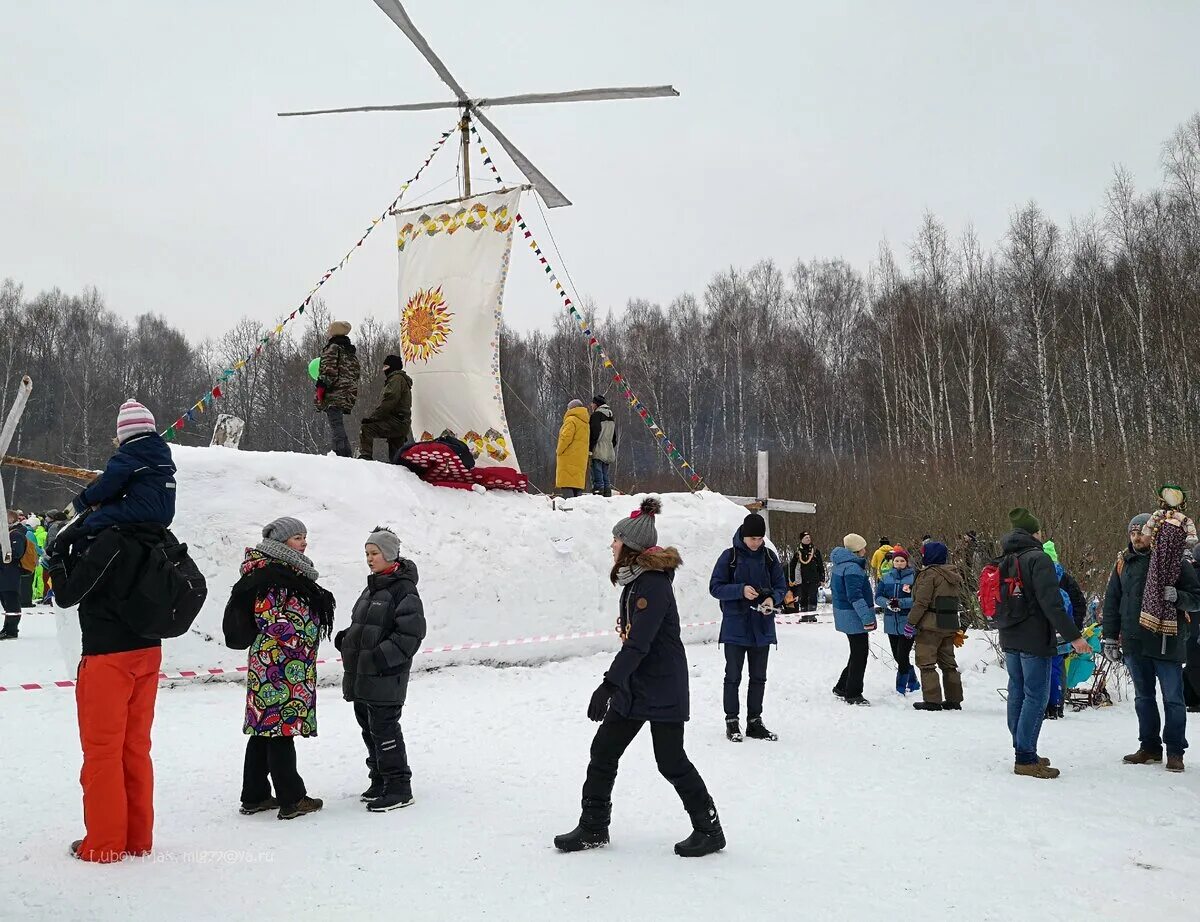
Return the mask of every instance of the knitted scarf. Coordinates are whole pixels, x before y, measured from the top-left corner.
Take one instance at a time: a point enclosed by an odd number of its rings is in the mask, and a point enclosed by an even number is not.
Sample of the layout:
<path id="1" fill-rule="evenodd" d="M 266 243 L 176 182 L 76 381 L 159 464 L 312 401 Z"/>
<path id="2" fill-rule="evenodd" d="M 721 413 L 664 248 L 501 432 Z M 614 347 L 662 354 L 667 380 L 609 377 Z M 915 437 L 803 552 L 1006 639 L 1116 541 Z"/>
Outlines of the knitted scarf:
<path id="1" fill-rule="evenodd" d="M 618 569 L 617 574 L 617 584 L 623 587 L 630 584 L 646 571 L 644 567 L 638 564 L 631 566 L 625 566 Z"/>
<path id="2" fill-rule="evenodd" d="M 290 566 L 309 579 L 315 582 L 318 578 L 319 574 L 312 561 L 306 556 L 295 550 L 284 543 L 271 539 L 263 539 L 255 548 L 264 554 Z"/>

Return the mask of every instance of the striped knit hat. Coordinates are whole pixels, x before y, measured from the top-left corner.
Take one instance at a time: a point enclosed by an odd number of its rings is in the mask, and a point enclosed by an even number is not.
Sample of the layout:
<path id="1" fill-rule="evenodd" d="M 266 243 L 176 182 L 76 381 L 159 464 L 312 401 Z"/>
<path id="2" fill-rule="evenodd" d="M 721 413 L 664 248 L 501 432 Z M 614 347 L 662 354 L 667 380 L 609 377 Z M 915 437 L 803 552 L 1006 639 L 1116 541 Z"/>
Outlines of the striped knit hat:
<path id="1" fill-rule="evenodd" d="M 135 436 L 156 431 L 156 424 L 153 415 L 145 406 L 132 398 L 121 405 L 118 416 L 116 432 L 117 442 L 121 444 Z"/>

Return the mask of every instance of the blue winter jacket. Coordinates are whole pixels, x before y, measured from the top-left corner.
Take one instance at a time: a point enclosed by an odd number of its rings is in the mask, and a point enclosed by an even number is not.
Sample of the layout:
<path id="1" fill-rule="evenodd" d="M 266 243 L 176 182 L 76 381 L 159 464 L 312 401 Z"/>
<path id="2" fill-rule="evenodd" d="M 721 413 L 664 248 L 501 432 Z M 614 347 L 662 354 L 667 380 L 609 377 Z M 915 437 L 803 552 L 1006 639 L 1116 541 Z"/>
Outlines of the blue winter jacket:
<path id="1" fill-rule="evenodd" d="M 148 523 L 169 526 L 174 518 L 176 501 L 175 467 L 168 444 L 156 433 L 147 433 L 127 440 L 110 459 L 102 475 L 85 489 L 74 501 L 74 509 L 80 513 L 88 507 L 98 505 L 102 507 L 90 515 L 82 527 L 83 532 L 96 532 L 103 528 L 118 524 Z"/>
<path id="2" fill-rule="evenodd" d="M 860 634 L 876 624 L 872 591 L 866 571 L 867 561 L 843 547 L 837 547 L 832 551 L 831 560 L 833 567 L 830 580 L 836 630 L 846 634 Z"/>
<path id="3" fill-rule="evenodd" d="M 777 643 L 775 613 L 765 614 L 751 609 L 759 602 L 749 602 L 744 595 L 744 588 L 748 585 L 760 590 L 769 588 L 776 608 L 782 605 L 786 591 L 786 576 L 778 556 L 764 545 L 754 552 L 745 545 L 740 527 L 733 537 L 732 546 L 719 556 L 710 579 L 710 594 L 721 602 L 722 620 L 719 643 L 750 647 L 762 647 Z M 731 569 L 731 559 L 736 553 L 736 558 Z"/>
<path id="4" fill-rule="evenodd" d="M 892 569 L 883 575 L 877 585 L 875 593 L 875 604 L 884 611 L 884 629 L 887 634 L 903 636 L 908 613 L 913 603 L 913 586 L 916 574 L 914 568 L 908 567 L 903 570 Z M 894 598 L 899 604 L 899 612 L 893 611 L 889 608 L 889 604 Z"/>

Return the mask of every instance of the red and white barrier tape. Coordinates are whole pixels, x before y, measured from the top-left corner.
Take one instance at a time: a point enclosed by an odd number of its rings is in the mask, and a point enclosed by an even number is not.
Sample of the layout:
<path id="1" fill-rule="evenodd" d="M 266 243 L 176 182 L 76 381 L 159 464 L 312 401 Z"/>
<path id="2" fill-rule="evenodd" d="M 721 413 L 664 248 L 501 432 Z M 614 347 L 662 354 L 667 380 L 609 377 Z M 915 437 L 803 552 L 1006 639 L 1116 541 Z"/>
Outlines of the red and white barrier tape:
<path id="1" fill-rule="evenodd" d="M 584 639 L 590 639 L 615 636 L 613 629 L 599 631 L 574 632 L 513 639 L 463 643 L 429 647 L 420 650 L 417 655 L 429 655 Z M 230 668 L 206 668 L 159 674 L 159 681 L 176 681 L 247 672 L 249 667 L 244 665 Z M 0 687 L 0 692 L 23 690 L 41 690 L 53 688 L 73 688 L 77 683 L 73 680 L 56 680 L 44 682 L 32 682 Z M 691 629 L 716 625 L 721 619 L 682 624 L 681 629 Z M 805 623 L 798 620 L 794 621 L 776 618 L 776 625 L 791 625 Z M 341 658 L 331 660 L 319 659 L 315 661 L 316 666 L 332 663 L 341 663 Z"/>

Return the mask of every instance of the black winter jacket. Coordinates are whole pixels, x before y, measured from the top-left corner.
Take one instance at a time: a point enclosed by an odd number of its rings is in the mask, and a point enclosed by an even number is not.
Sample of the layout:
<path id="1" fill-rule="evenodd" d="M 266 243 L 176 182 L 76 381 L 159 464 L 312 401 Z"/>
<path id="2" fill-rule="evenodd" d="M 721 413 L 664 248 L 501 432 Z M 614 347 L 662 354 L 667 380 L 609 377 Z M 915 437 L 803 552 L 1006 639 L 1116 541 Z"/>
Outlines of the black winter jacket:
<path id="1" fill-rule="evenodd" d="M 1054 657 L 1057 648 L 1056 633 L 1069 642 L 1081 636 L 1081 631 L 1066 613 L 1059 590 L 1059 580 L 1052 561 L 1042 548 L 1042 544 L 1028 532 L 1018 528 L 1001 538 L 1001 555 L 1016 554 L 1025 606 L 1012 606 L 1018 613 L 1010 618 L 996 617 L 1001 648 L 1006 652 L 1018 652 L 1044 657 Z"/>
<path id="2" fill-rule="evenodd" d="M 1146 577 L 1149 569 L 1150 553 L 1138 553 L 1130 546 L 1121 556 L 1120 574 L 1114 566 L 1104 599 L 1102 636 L 1106 639 L 1118 639 L 1125 654 L 1134 655 L 1180 663 L 1185 661 L 1189 628 L 1195 629 L 1184 616 L 1179 618 L 1179 635 L 1167 638 L 1164 649 L 1163 637 L 1144 630 L 1139 623 Z M 1200 580 L 1192 566 L 1184 564 L 1175 585 L 1178 595 L 1176 605 L 1182 612 L 1194 612 L 1200 609 Z"/>
<path id="3" fill-rule="evenodd" d="M 9 527 L 9 537 L 13 559 L 7 565 L 0 560 L 0 592 L 7 593 L 18 593 L 21 586 L 21 579 L 25 574 L 20 562 L 26 550 L 27 538 L 24 526 L 19 523 Z"/>
<path id="4" fill-rule="evenodd" d="M 790 580 L 791 584 L 818 585 L 823 584 L 826 579 L 825 564 L 821 551 L 813 545 L 808 548 L 802 545 L 794 554 L 790 562 L 791 576 Z M 804 557 L 811 551 L 812 556 L 808 563 L 804 563 Z"/>
<path id="5" fill-rule="evenodd" d="M 672 586 L 674 572 L 682 563 L 676 548 L 658 548 L 641 553 L 636 562 L 646 570 L 623 589 L 617 626 L 624 642 L 604 678 L 615 689 L 611 701 L 611 711 L 627 719 L 672 722 L 688 721 L 690 715 L 687 659 L 681 639 L 680 620 Z"/>
<path id="6" fill-rule="evenodd" d="M 412 660 L 426 635 L 426 624 L 421 600 L 417 592 L 418 571 L 411 560 L 401 560 L 395 573 L 370 574 L 367 587 L 354 605 L 350 626 L 335 636 L 334 645 L 341 652 L 344 666 L 343 693 L 345 700 L 365 704 L 400 706 L 405 702 Z"/>
<path id="7" fill-rule="evenodd" d="M 81 539 L 63 556 L 55 555 L 51 560 L 50 573 L 54 588 L 54 600 L 59 607 L 66 608 L 78 605 L 83 655 L 101 655 L 162 646 L 161 642 L 140 636 L 127 627 L 123 619 L 126 601 L 144 566 L 149 554 L 143 542 L 170 540 L 165 527 L 154 525 L 124 525 L 104 529 L 94 539 Z"/>

